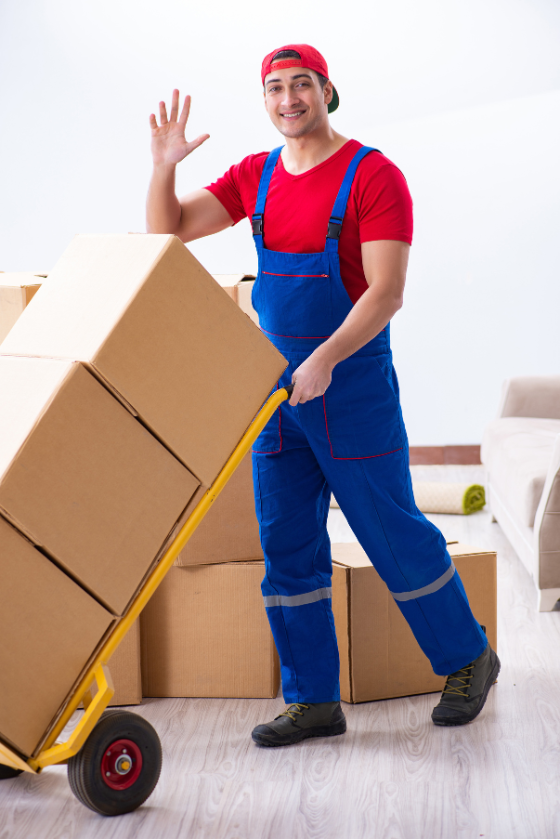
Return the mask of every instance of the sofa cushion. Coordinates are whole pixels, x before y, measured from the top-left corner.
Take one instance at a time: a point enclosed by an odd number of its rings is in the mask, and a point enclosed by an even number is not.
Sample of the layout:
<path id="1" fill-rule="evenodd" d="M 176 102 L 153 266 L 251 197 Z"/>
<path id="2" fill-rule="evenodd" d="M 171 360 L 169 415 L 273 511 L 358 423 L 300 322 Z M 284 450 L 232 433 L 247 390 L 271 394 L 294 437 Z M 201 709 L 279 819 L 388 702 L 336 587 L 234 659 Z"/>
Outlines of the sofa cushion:
<path id="1" fill-rule="evenodd" d="M 501 497 L 525 526 L 533 527 L 537 508 L 541 498 L 549 466 L 551 462 L 555 440 L 560 434 L 560 420 L 516 417 L 502 417 L 491 422 L 485 429 L 481 451 L 482 459 L 488 470 L 490 481 L 500 492 Z"/>

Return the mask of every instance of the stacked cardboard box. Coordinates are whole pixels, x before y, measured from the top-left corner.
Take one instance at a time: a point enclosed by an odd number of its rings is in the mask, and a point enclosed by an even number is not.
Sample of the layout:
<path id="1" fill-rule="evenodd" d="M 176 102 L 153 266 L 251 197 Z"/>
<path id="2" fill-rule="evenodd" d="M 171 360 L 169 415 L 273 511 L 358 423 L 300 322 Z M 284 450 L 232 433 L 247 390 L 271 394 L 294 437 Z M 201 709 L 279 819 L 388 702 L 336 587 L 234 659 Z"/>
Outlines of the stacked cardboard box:
<path id="1" fill-rule="evenodd" d="M 34 274 L 30 272 L 0 272 L 0 345 L 40 287 L 40 283 L 47 275 Z"/>
<path id="2" fill-rule="evenodd" d="M 106 633 L 126 610 L 179 520 L 201 489 L 210 486 L 285 366 L 285 361 L 174 236 L 128 236 L 76 237 L 5 339 L 0 349 L 0 512 L 3 576 L 8 583 L 0 589 L 0 635 L 11 642 L 0 647 L 3 688 L 0 699 L 0 737 L 26 756 L 36 751 Z"/>
<path id="3" fill-rule="evenodd" d="M 214 277 L 238 305 L 241 310 L 247 314 L 256 325 L 259 323 L 257 314 L 252 305 L 251 295 L 255 280 L 255 276 L 248 274 L 233 274 L 229 275 L 213 275 Z"/>
<path id="4" fill-rule="evenodd" d="M 341 662 L 341 698 L 347 702 L 353 703 L 439 691 L 443 689 L 445 679 L 434 674 L 428 660 L 419 647 L 409 627 L 383 582 L 358 543 L 333 544 L 333 608 Z M 457 543 L 449 543 L 448 550 L 461 577 L 473 612 L 477 620 L 486 627 L 489 640 L 495 650 L 497 645 L 496 576 L 496 553 Z"/>

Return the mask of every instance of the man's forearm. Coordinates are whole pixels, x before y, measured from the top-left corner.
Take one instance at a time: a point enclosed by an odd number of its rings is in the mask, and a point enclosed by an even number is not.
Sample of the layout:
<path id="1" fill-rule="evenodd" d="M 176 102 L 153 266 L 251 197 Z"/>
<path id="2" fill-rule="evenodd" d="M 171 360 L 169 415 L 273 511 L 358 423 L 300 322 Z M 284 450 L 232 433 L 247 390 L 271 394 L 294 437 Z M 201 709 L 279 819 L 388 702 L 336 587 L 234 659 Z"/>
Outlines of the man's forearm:
<path id="1" fill-rule="evenodd" d="M 332 368 L 341 361 L 347 358 L 360 349 L 377 335 L 387 324 L 402 305 L 402 297 L 385 292 L 381 293 L 372 285 L 362 296 L 353 307 L 341 326 L 328 340 L 314 352 Z"/>
<path id="2" fill-rule="evenodd" d="M 152 233 L 158 233 L 175 234 L 179 228 L 181 220 L 181 207 L 175 192 L 175 165 L 156 165 L 154 168 L 147 197 L 146 216 L 147 232 Z"/>

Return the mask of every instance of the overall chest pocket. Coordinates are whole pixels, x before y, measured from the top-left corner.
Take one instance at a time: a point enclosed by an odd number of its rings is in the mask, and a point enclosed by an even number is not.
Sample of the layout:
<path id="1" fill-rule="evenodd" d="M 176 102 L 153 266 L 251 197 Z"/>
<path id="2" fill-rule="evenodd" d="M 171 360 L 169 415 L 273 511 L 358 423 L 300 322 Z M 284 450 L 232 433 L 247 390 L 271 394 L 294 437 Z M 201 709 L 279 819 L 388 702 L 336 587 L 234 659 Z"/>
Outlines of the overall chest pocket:
<path id="1" fill-rule="evenodd" d="M 404 442 L 401 413 L 398 397 L 395 391 L 397 378 L 393 376 L 391 353 L 378 356 L 352 357 L 340 363 L 334 368 L 332 381 L 323 398 L 326 430 L 332 457 L 337 460 L 348 460 L 378 457 L 403 449 Z"/>

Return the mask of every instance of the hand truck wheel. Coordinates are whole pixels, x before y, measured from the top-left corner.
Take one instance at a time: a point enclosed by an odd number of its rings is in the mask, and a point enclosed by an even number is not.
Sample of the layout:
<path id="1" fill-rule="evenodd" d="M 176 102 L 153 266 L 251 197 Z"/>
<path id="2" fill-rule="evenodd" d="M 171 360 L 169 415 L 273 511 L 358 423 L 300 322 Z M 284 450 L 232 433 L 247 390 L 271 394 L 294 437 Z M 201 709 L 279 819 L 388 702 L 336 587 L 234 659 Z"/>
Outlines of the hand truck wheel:
<path id="1" fill-rule="evenodd" d="M 25 771 L 4 765 L 0 764 L 0 780 L 8 779 L 16 777 Z"/>
<path id="2" fill-rule="evenodd" d="M 68 761 L 68 779 L 72 792 L 85 806 L 102 815 L 111 816 L 127 813 L 136 809 L 150 796 L 159 779 L 162 762 L 161 742 L 154 728 L 139 715 L 119 710 L 110 710 L 104 712 L 80 751 Z"/>

